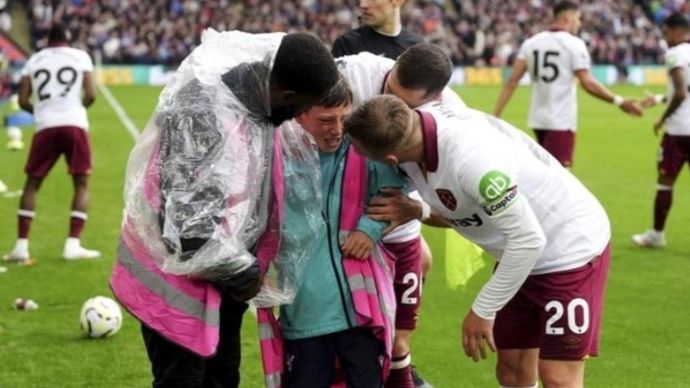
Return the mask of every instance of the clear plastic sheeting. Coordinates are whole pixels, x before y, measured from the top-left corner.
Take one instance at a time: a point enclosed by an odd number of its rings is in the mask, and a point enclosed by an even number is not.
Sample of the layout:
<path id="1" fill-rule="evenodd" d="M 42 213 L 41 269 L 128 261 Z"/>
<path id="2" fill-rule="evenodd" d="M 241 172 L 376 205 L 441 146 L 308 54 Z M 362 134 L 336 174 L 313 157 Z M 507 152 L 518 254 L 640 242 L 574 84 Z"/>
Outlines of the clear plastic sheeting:
<path id="1" fill-rule="evenodd" d="M 280 244 L 278 253 L 269 266 L 264 279 L 264 283 L 259 293 L 252 301 L 259 308 L 271 307 L 291 303 L 303 280 L 304 267 L 311 256 L 316 245 L 317 228 L 324 227 L 321 220 L 320 171 L 318 148 L 311 135 L 293 120 L 283 124 L 278 130 L 276 143 L 281 154 L 279 158 L 282 171 L 283 193 L 282 221 L 279 227 Z"/>
<path id="2" fill-rule="evenodd" d="M 124 221 L 132 232 L 122 238 L 136 238 L 163 271 L 221 283 L 257 265 L 257 260 L 250 251 L 263 233 L 267 223 L 270 192 L 274 128 L 267 117 L 270 113 L 268 82 L 273 59 L 284 34 L 248 34 L 236 31 L 220 33 L 207 29 L 202 36 L 202 42 L 182 64 L 162 93 L 156 110 L 130 155 L 126 176 Z"/>

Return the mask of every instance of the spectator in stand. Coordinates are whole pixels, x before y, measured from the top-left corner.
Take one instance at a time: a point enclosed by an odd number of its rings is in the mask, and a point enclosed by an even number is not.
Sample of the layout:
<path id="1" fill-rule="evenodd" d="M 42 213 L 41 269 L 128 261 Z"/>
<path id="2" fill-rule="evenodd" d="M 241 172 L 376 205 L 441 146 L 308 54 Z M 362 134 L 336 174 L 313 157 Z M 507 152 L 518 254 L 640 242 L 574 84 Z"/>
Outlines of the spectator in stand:
<path id="1" fill-rule="evenodd" d="M 27 7 L 31 24 L 34 48 L 45 47 L 47 31 L 53 20 L 60 21 L 69 28 L 76 40 L 76 46 L 93 54 L 101 51 L 104 63 L 160 63 L 176 66 L 198 44 L 201 31 L 209 26 L 218 30 L 241 30 L 252 32 L 287 31 L 311 31 L 329 44 L 358 23 L 352 11 L 358 2 L 351 0 L 270 0 L 151 0 L 147 2 L 96 0 L 29 0 Z M 442 1 L 430 0 L 406 1 L 403 10 L 403 27 L 442 47 L 456 65 L 511 65 L 520 43 L 546 27 L 555 0 L 528 1 L 514 0 L 453 0 L 451 7 Z M 580 36 L 587 44 L 594 64 L 662 64 L 663 60 L 659 22 L 672 11 L 690 12 L 689 3 L 676 1 L 656 3 L 653 8 L 638 0 L 580 0 L 583 24 Z"/>

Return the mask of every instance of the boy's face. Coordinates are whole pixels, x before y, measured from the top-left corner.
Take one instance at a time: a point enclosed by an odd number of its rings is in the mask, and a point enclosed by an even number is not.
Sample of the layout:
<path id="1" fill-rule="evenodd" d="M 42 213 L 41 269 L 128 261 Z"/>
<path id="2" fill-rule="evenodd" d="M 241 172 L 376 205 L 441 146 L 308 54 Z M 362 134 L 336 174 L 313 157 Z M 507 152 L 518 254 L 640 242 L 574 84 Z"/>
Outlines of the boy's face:
<path id="1" fill-rule="evenodd" d="M 351 104 L 347 104 L 329 108 L 321 106 L 314 106 L 296 118 L 297 120 L 314 138 L 320 151 L 326 153 L 331 153 L 336 152 L 342 142 L 344 132 L 343 127 L 344 118 L 351 112 Z"/>

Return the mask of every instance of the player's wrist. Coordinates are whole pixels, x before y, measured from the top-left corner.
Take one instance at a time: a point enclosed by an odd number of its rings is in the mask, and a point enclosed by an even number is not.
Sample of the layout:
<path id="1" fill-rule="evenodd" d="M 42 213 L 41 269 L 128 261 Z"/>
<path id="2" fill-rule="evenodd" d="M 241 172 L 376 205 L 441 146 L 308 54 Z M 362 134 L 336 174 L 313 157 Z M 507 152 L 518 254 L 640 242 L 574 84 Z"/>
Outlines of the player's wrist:
<path id="1" fill-rule="evenodd" d="M 657 94 L 653 96 L 655 104 L 659 104 L 666 103 L 666 96 L 663 94 Z"/>
<path id="2" fill-rule="evenodd" d="M 614 94 L 612 103 L 617 106 L 620 107 L 624 102 L 625 101 L 623 97 L 619 95 L 615 95 Z"/>

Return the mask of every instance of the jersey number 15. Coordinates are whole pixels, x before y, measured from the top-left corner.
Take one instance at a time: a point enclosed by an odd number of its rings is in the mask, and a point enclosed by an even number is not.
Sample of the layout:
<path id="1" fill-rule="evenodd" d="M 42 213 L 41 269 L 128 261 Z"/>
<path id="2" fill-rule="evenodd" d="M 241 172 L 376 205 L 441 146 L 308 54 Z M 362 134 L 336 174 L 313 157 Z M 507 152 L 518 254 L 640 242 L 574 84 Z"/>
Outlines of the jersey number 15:
<path id="1" fill-rule="evenodd" d="M 54 76 L 58 83 L 65 87 L 59 95 L 61 97 L 65 97 L 70 91 L 76 82 L 78 73 L 74 68 L 68 66 L 58 69 Z M 53 97 L 51 93 L 45 91 L 46 86 L 49 84 L 53 76 L 49 70 L 45 69 L 39 69 L 34 74 L 34 78 L 39 85 L 37 89 L 37 96 L 40 102 Z"/>
<path id="2" fill-rule="evenodd" d="M 534 66 L 533 67 L 533 80 L 536 81 L 540 80 L 547 83 L 551 83 L 557 79 L 559 75 L 559 69 L 553 59 L 557 58 L 560 54 L 558 51 L 546 51 L 542 53 L 536 49 L 533 53 Z M 540 77 L 540 73 L 544 74 Z"/>

